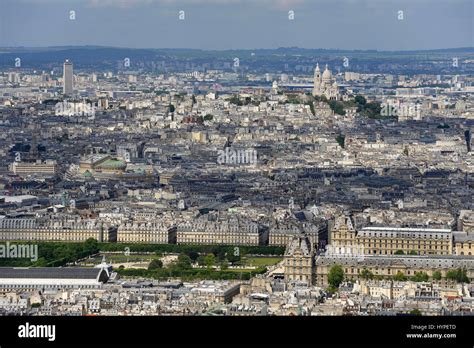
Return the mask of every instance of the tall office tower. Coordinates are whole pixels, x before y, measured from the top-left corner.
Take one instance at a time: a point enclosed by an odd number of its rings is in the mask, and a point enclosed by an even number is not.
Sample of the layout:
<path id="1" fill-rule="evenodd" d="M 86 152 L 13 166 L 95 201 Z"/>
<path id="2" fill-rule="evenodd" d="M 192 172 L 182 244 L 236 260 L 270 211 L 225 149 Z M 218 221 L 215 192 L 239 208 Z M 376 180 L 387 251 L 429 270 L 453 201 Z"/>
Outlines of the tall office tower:
<path id="1" fill-rule="evenodd" d="M 64 63 L 63 68 L 63 94 L 66 95 L 72 95 L 73 93 L 73 64 L 68 60 L 67 59 Z"/>
<path id="2" fill-rule="evenodd" d="M 13 83 L 19 83 L 20 81 L 20 74 L 15 72 L 12 72 L 8 73 L 8 82 Z"/>

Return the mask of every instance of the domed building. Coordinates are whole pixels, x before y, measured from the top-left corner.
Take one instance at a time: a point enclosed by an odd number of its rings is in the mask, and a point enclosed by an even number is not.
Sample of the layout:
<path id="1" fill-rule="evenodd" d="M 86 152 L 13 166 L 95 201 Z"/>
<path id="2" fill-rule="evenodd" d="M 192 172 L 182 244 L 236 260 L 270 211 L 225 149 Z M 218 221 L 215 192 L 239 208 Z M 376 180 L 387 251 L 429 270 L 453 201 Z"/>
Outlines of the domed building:
<path id="1" fill-rule="evenodd" d="M 329 70 L 327 64 L 324 71 L 321 75 L 319 64 L 317 64 L 314 74 L 314 79 L 313 96 L 325 96 L 329 100 L 340 100 L 339 88 L 335 80 L 332 75 L 331 71 Z"/>
<path id="2" fill-rule="evenodd" d="M 91 155 L 81 160 L 79 166 L 79 172 L 86 176 L 94 175 L 98 173 L 111 174 L 121 174 L 125 172 L 127 165 L 124 161 L 114 158 L 108 155 Z"/>

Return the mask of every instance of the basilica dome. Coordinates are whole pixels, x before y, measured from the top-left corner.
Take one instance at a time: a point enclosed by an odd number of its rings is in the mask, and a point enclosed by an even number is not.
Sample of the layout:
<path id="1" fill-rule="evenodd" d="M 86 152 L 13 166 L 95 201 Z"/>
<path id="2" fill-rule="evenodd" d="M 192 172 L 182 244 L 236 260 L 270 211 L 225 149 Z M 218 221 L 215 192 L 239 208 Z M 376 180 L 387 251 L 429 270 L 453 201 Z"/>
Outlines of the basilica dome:
<path id="1" fill-rule="evenodd" d="M 330 80 L 332 77 L 331 71 L 328 68 L 326 64 L 326 68 L 325 71 L 324 71 L 322 76 L 323 80 Z"/>

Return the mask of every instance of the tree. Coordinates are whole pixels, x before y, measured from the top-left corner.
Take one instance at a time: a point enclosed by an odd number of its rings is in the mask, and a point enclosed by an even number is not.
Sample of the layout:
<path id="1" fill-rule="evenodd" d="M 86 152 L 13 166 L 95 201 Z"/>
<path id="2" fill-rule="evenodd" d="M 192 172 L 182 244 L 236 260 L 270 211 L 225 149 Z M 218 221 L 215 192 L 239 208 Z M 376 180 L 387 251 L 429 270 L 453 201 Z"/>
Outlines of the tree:
<path id="1" fill-rule="evenodd" d="M 438 281 L 442 279 L 442 276 L 440 271 L 435 271 L 433 274 L 433 279 Z"/>
<path id="2" fill-rule="evenodd" d="M 88 238 L 84 243 L 84 247 L 83 248 L 85 253 L 89 254 L 93 254 L 98 252 L 99 251 L 98 242 L 96 239 L 92 238 Z"/>
<path id="3" fill-rule="evenodd" d="M 425 282 L 429 280 L 429 277 L 427 273 L 423 272 L 415 272 L 415 275 L 410 279 L 416 282 Z"/>
<path id="4" fill-rule="evenodd" d="M 199 255 L 197 259 L 196 260 L 199 266 L 204 266 L 206 264 L 205 259 L 206 258 L 202 255 Z"/>
<path id="5" fill-rule="evenodd" d="M 363 106 L 364 104 L 365 106 L 367 102 L 364 96 L 358 95 L 357 95 L 354 100 L 356 103 Z"/>
<path id="6" fill-rule="evenodd" d="M 211 253 L 209 254 L 207 254 L 204 258 L 206 266 L 209 268 L 213 267 L 215 264 L 215 255 Z"/>
<path id="7" fill-rule="evenodd" d="M 336 138 L 336 140 L 341 147 L 344 148 L 345 146 L 345 136 L 341 134 L 339 134 Z"/>
<path id="8" fill-rule="evenodd" d="M 34 264 L 35 267 L 47 267 L 48 265 L 48 261 L 43 257 L 42 257 L 38 259 Z"/>
<path id="9" fill-rule="evenodd" d="M 235 95 L 233 96 L 232 96 L 229 100 L 231 104 L 236 104 L 234 105 L 242 106 L 243 104 L 239 97 Z"/>
<path id="10" fill-rule="evenodd" d="M 330 107 L 334 112 L 335 113 L 341 115 L 345 115 L 344 106 L 342 103 L 334 100 L 332 100 L 328 102 Z"/>
<path id="11" fill-rule="evenodd" d="M 406 281 L 407 279 L 406 275 L 400 271 L 398 271 L 396 275 L 392 278 L 396 281 Z"/>
<path id="12" fill-rule="evenodd" d="M 206 114 L 203 119 L 205 121 L 212 121 L 213 119 L 213 115 L 211 114 Z"/>
<path id="13" fill-rule="evenodd" d="M 420 316 L 422 315 L 421 311 L 418 309 L 414 309 L 410 311 L 409 314 L 413 315 Z"/>
<path id="14" fill-rule="evenodd" d="M 175 112 L 175 106 L 173 104 L 169 104 L 169 112 L 171 113 Z"/>
<path id="15" fill-rule="evenodd" d="M 374 275 L 373 273 L 365 268 L 361 271 L 360 275 L 362 278 L 366 280 L 373 279 Z"/>
<path id="16" fill-rule="evenodd" d="M 418 255 L 418 252 L 414 250 L 411 250 L 409 253 L 409 255 Z"/>
<path id="17" fill-rule="evenodd" d="M 188 251 L 190 252 L 186 252 L 186 256 L 187 254 L 190 258 L 192 262 L 196 262 L 197 258 L 199 257 L 199 253 L 198 253 L 194 251 Z"/>
<path id="18" fill-rule="evenodd" d="M 393 254 L 398 255 L 404 255 L 404 252 L 402 250 L 398 250 Z"/>
<path id="19" fill-rule="evenodd" d="M 228 251 L 226 255 L 228 261 L 233 264 L 238 262 L 241 260 L 240 253 L 235 250 L 232 250 L 235 248 L 230 248 L 232 249 Z"/>
<path id="20" fill-rule="evenodd" d="M 179 269 L 180 270 L 187 270 L 192 269 L 192 263 L 190 257 L 184 254 L 180 254 L 178 257 L 177 261 L 175 263 L 175 267 Z"/>
<path id="21" fill-rule="evenodd" d="M 456 279 L 456 274 L 457 276 L 456 270 L 450 270 L 448 271 L 447 271 L 446 275 L 446 279 L 455 281 Z"/>
<path id="22" fill-rule="evenodd" d="M 328 276 L 328 282 L 332 288 L 338 288 L 339 286 L 342 282 L 344 278 L 344 272 L 341 266 L 339 265 L 334 265 L 330 270 Z"/>
<path id="23" fill-rule="evenodd" d="M 358 106 L 357 111 L 362 115 L 369 118 L 381 118 L 385 117 L 381 114 L 382 109 L 381 104 L 377 102 L 371 102 L 367 103 L 367 102 L 363 104 L 359 103 L 358 102 Z M 359 101 L 363 101 L 360 98 Z"/>
<path id="24" fill-rule="evenodd" d="M 447 279 L 455 281 L 459 283 L 469 283 L 469 278 L 467 277 L 467 273 L 466 269 L 463 269 L 459 268 L 455 270 L 451 270 L 446 273 L 446 277 Z"/>
<path id="25" fill-rule="evenodd" d="M 299 96 L 297 95 L 290 94 L 289 96 L 288 94 L 286 95 L 287 99 L 285 102 L 286 105 L 288 103 L 293 104 L 299 104 L 302 102 L 299 100 Z"/>
<path id="26" fill-rule="evenodd" d="M 228 262 L 226 259 L 224 260 L 220 263 L 220 270 L 223 271 L 228 269 Z"/>
<path id="27" fill-rule="evenodd" d="M 163 266 L 163 262 L 161 260 L 157 259 L 153 259 L 149 264 L 148 266 L 148 270 L 150 270 L 161 269 Z"/>
<path id="28" fill-rule="evenodd" d="M 218 251 L 214 251 L 213 254 L 218 258 L 216 259 L 220 262 L 226 259 L 227 255 L 227 251 L 224 249 L 219 249 Z"/>

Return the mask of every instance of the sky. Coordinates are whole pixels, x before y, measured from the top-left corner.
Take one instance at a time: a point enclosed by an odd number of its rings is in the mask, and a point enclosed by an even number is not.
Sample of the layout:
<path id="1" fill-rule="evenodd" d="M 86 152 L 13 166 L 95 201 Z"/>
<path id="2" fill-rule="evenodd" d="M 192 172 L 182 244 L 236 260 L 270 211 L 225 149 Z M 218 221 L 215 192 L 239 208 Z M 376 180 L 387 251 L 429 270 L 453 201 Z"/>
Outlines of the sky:
<path id="1" fill-rule="evenodd" d="M 473 47 L 474 0 L 0 0 L 0 47 L 29 47 L 94 45 L 135 48 L 197 48 L 215 50 L 291 47 L 339 49 L 413 50 L 466 47 Z M 179 19 L 180 11 L 184 11 L 184 20 Z M 289 11 L 295 14 L 292 20 Z"/>

